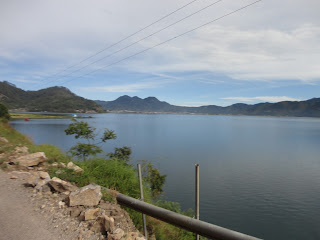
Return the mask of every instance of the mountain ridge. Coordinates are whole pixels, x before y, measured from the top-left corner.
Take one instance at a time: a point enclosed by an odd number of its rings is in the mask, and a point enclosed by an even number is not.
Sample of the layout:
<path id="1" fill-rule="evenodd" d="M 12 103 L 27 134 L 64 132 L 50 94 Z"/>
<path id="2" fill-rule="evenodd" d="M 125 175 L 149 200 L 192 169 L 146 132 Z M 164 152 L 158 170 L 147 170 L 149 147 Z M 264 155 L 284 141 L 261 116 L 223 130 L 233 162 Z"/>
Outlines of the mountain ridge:
<path id="1" fill-rule="evenodd" d="M 57 86 L 39 90 L 37 91 L 25 91 L 6 81 L 0 82 L 0 101 L 4 103 L 9 109 L 22 109 L 26 111 L 35 112 L 41 112 L 45 111 L 52 112 L 77 112 L 81 111 L 86 112 L 99 112 L 104 111 L 100 106 L 93 101 L 80 97 L 73 93 L 68 89 L 64 87 L 59 87 Z"/>
<path id="2" fill-rule="evenodd" d="M 268 116 L 282 116 L 305 117 L 320 117 L 320 98 L 314 98 L 303 101 L 285 101 L 274 103 L 264 103 L 252 104 L 238 103 L 224 107 L 213 105 L 208 105 L 197 107 L 178 106 L 170 104 L 164 101 L 160 101 L 155 97 L 147 97 L 143 99 L 137 96 L 131 97 L 127 95 L 123 95 L 112 101 L 90 100 L 78 96 L 65 87 L 57 86 L 35 91 L 25 91 L 6 81 L 0 82 L 0 101 L 7 105 L 8 109 L 22 109 L 25 111 L 30 111 L 39 112 L 43 111 L 58 112 L 103 112 L 104 110 L 116 112 L 130 112 L 153 113 L 167 113 L 190 114 L 230 115 Z"/>
<path id="3" fill-rule="evenodd" d="M 154 97 L 148 97 L 143 99 L 136 96 L 132 97 L 125 95 L 113 101 L 104 101 L 96 100 L 95 102 L 102 106 L 105 110 L 110 111 L 142 112 L 165 113 L 175 113 L 198 114 L 227 115 L 238 115 L 261 116 L 283 116 L 306 117 L 320 117 L 320 98 L 314 98 L 303 101 L 285 101 L 274 103 L 267 103 L 269 102 L 255 104 L 251 105 L 243 103 L 238 103 L 224 107 L 213 105 L 208 105 L 197 107 L 178 106 L 170 104 L 164 101 L 161 101 Z"/>

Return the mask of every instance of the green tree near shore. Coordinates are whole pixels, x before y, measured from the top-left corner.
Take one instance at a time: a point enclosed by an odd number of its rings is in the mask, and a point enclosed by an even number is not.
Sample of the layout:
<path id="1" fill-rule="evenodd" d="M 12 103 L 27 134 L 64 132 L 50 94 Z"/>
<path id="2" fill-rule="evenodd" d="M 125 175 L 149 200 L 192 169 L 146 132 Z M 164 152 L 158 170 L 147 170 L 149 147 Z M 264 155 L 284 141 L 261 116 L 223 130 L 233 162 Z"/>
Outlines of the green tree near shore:
<path id="1" fill-rule="evenodd" d="M 2 118 L 6 120 L 9 120 L 10 118 L 10 113 L 9 115 L 8 109 L 4 104 L 0 102 L 0 118 Z"/>
<path id="2" fill-rule="evenodd" d="M 65 128 L 65 133 L 68 135 L 75 135 L 76 140 L 77 139 L 83 139 L 87 142 L 86 143 L 78 142 L 75 146 L 71 147 L 70 152 L 73 156 L 80 157 L 84 160 L 86 160 L 88 156 L 92 155 L 96 157 L 97 154 L 102 152 L 102 150 L 100 146 L 98 146 L 99 144 L 104 143 L 109 140 L 116 139 L 116 136 L 113 130 L 106 129 L 103 133 L 103 136 L 99 139 L 102 141 L 98 142 L 94 142 L 96 141 L 97 134 L 95 132 L 96 128 L 95 128 L 91 126 L 86 122 L 82 121 L 77 121 L 76 119 L 72 119 L 73 123 L 70 124 L 66 130 Z"/>

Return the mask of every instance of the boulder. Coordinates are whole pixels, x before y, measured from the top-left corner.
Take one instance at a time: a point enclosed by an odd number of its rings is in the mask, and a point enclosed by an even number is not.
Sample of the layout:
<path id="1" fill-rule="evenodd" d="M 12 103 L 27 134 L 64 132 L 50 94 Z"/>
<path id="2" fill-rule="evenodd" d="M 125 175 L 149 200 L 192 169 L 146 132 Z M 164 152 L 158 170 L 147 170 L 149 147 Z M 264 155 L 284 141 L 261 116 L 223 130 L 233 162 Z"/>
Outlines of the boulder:
<path id="1" fill-rule="evenodd" d="M 77 190 L 72 192 L 69 196 L 69 206 L 80 206 L 78 205 L 87 206 L 94 206 L 98 205 L 102 197 L 101 188 L 99 185 L 94 184 L 90 184 L 88 185 L 83 187 Z"/>
<path id="2" fill-rule="evenodd" d="M 29 167 L 36 166 L 40 163 L 45 162 L 47 159 L 44 153 L 42 152 L 36 152 L 38 153 L 34 153 L 18 157 L 18 158 L 12 160 L 10 161 L 16 164 L 20 164 L 18 165 L 24 167 Z"/>
<path id="3" fill-rule="evenodd" d="M 72 162 L 70 162 L 67 164 L 67 168 L 70 169 L 74 170 L 76 172 L 82 172 L 83 170 L 83 169 L 76 165 Z"/>
<path id="4" fill-rule="evenodd" d="M 120 240 L 124 235 L 125 234 L 123 230 L 119 228 L 118 228 L 114 231 L 112 232 L 114 233 L 108 233 L 107 240 Z"/>
<path id="5" fill-rule="evenodd" d="M 76 186 L 72 185 L 72 184 L 62 180 L 56 177 L 54 177 L 47 183 L 57 192 L 61 192 L 59 193 L 66 192 L 71 192 L 76 190 L 77 188 Z"/>
<path id="6" fill-rule="evenodd" d="M 114 218 L 106 216 L 106 215 L 103 216 L 104 220 L 104 224 L 105 230 L 106 232 L 110 232 L 110 233 L 114 231 L 115 229 Z"/>
<path id="7" fill-rule="evenodd" d="M 27 180 L 27 184 L 33 187 L 35 187 L 38 183 L 40 179 L 40 178 L 37 172 L 32 172 L 29 176 Z"/>
<path id="8" fill-rule="evenodd" d="M 50 180 L 50 176 L 47 172 L 41 171 L 37 172 L 39 173 L 39 176 L 41 179 Z"/>
<path id="9" fill-rule="evenodd" d="M 97 218 L 100 213 L 100 208 L 95 208 L 97 209 L 89 209 L 85 211 L 85 218 L 86 222 L 88 220 L 93 220 Z"/>
<path id="10" fill-rule="evenodd" d="M 0 137 L 0 142 L 4 143 L 8 143 L 9 141 L 4 137 Z"/>

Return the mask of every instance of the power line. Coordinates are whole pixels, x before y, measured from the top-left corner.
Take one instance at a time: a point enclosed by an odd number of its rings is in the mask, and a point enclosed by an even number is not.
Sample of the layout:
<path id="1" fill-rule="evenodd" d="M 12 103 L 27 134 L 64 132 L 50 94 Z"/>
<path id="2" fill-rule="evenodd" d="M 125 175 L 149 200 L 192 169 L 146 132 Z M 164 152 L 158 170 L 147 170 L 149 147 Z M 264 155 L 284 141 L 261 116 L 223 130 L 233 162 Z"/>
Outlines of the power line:
<path id="1" fill-rule="evenodd" d="M 60 74 L 74 67 L 79 65 L 87 60 L 92 58 L 105 51 L 113 47 L 135 35 L 141 32 L 157 23 L 170 16 L 184 8 L 199 0 L 193 0 L 188 3 L 184 5 L 164 16 L 155 21 L 148 25 L 135 32 L 116 42 L 112 44 L 105 48 L 104 48 L 97 52 L 91 55 L 77 63 L 70 66 L 61 71 L 58 72 L 51 76 L 44 78 L 43 81 L 49 78 L 51 78 Z"/>
<path id="2" fill-rule="evenodd" d="M 52 83 L 50 82 L 56 81 L 65 77 L 67 77 L 74 73 L 79 71 L 85 68 L 103 60 L 112 56 L 142 41 L 156 34 L 173 26 L 179 23 L 192 16 L 197 14 L 214 5 L 224 0 L 219 0 L 215 2 L 210 4 L 191 14 L 183 18 L 156 31 L 151 34 L 136 41 L 116 51 L 111 53 L 106 56 L 99 59 L 86 65 L 71 72 L 58 78 L 58 79 L 53 80 L 46 83 L 43 84 L 45 84 Z"/>
<path id="3" fill-rule="evenodd" d="M 210 21 L 206 23 L 194 28 L 176 36 L 166 40 L 151 47 L 145 49 L 129 56 L 112 63 L 105 66 L 89 72 L 85 74 L 73 78 L 69 80 L 64 82 L 65 83 L 67 83 L 74 80 L 91 74 L 119 63 L 128 59 L 134 57 L 150 50 L 157 47 L 162 45 L 173 40 L 183 36 L 189 33 L 208 25 L 213 23 L 221 19 L 240 11 L 245 9 L 257 3 L 262 1 L 263 0 L 258 0 L 254 2 L 237 9 L 226 14 Z"/>

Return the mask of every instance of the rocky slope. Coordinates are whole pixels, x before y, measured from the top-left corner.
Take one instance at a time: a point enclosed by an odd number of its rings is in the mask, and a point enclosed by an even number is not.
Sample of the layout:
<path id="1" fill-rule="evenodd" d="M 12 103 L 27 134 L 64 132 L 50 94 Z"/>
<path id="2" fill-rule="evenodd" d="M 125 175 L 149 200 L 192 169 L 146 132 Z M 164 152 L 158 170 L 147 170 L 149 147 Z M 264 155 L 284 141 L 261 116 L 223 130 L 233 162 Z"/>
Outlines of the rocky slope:
<path id="1" fill-rule="evenodd" d="M 118 240 L 122 239 L 133 240 L 141 240 L 145 238 L 137 231 L 130 218 L 127 212 L 120 208 L 119 204 L 102 200 L 101 187 L 97 185 L 93 184 L 88 185 L 81 188 L 57 178 L 50 178 L 47 170 L 50 165 L 59 166 L 61 169 L 68 168 L 78 172 L 83 170 L 71 162 L 67 164 L 61 163 L 48 164 L 44 153 L 37 153 L 29 154 L 27 147 L 21 147 L 16 147 L 14 151 L 0 154 L 0 160 L 2 160 L 2 168 L 6 169 L 6 173 L 1 171 L 0 178 L 2 182 L 0 190 L 0 202 L 5 202 L 10 205 L 10 198 L 6 196 L 19 195 L 23 199 L 30 199 L 32 210 L 26 208 L 26 212 L 32 211 L 36 213 L 34 216 L 30 216 L 30 222 L 34 217 L 39 218 L 36 222 L 44 222 L 38 229 L 33 229 L 47 235 L 47 237 L 39 238 L 34 239 L 65 239 L 69 240 L 98 239 Z M 17 236 L 17 232 L 7 226 L 16 225 L 18 222 L 13 222 L 0 226 L 1 232 L 6 231 L 8 236 Z M 0 145 L 5 145 L 10 144 L 5 138 L 0 138 Z M 8 181 L 12 181 L 9 185 L 16 185 L 15 194 L 12 187 L 4 187 Z M 0 222 L 3 222 L 5 215 L 0 214 Z M 9 215 L 14 214 L 14 210 L 7 212 Z M 29 221 L 24 217 L 20 221 Z M 44 225 L 45 229 L 40 227 Z M 18 224 L 25 224 L 24 222 Z"/>

